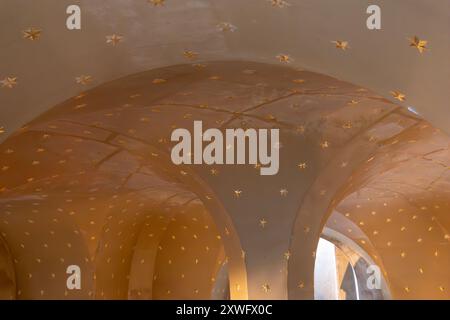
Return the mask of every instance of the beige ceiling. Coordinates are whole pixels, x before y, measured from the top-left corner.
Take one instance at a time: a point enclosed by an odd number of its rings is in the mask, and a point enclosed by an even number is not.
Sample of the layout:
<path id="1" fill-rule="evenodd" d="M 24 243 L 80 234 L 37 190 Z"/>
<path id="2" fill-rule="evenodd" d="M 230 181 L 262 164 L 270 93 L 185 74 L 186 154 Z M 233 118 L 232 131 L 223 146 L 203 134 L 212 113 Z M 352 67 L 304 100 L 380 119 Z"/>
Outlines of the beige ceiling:
<path id="1" fill-rule="evenodd" d="M 413 107 L 426 119 L 439 128 L 450 132 L 449 92 L 450 66 L 449 59 L 450 1 L 399 0 L 391 1 L 339 0 L 288 0 L 289 6 L 280 8 L 265 0 L 166 0 L 163 6 L 155 6 L 145 0 L 72 1 L 62 0 L 2 0 L 0 4 L 0 42 L 0 79 L 10 76 L 18 77 L 18 85 L 12 89 L 0 88 L 0 125 L 7 131 L 0 135 L 0 142 L 18 128 L 58 103 L 85 90 L 114 79 L 138 72 L 164 66 L 189 62 L 182 54 L 185 49 L 199 53 L 198 61 L 225 60 L 246 60 L 280 64 L 275 57 L 282 52 L 292 58 L 291 65 L 333 76 L 368 88 L 390 99 L 390 90 L 398 90 L 406 94 L 407 99 L 403 105 Z M 369 4 L 379 4 L 382 9 L 382 31 L 370 31 L 365 27 L 366 9 Z M 65 27 L 66 9 L 69 4 L 79 4 L 82 10 L 82 30 L 69 31 Z M 429 41 L 429 50 L 422 54 L 408 45 L 408 38 L 416 36 Z M 31 41 L 23 38 L 22 31 L 31 26 L 43 30 L 39 40 Z M 106 35 L 117 34 L 124 37 L 123 41 L 114 47 L 106 43 Z M 339 39 L 349 41 L 350 48 L 345 51 L 336 49 L 331 41 Z M 75 78 L 81 75 L 91 75 L 94 80 L 87 86 L 77 85 Z M 217 24 L 227 21 L 238 28 L 233 32 L 218 31 Z"/>

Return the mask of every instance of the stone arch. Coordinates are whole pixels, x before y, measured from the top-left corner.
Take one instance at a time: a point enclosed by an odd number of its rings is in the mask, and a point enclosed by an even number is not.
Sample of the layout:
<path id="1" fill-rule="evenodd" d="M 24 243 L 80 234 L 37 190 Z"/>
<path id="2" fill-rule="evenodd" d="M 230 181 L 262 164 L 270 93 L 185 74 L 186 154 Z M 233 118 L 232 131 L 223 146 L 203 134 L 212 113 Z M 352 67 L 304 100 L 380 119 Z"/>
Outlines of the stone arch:
<path id="1" fill-rule="evenodd" d="M 408 167 L 402 165 L 411 159 L 404 157 L 411 144 L 421 140 L 419 148 L 423 148 L 422 155 L 446 154 L 447 137 L 424 121 L 416 118 L 414 123 L 394 134 L 389 134 L 378 141 L 378 145 L 371 149 L 364 148 L 356 142 L 353 146 L 357 149 L 359 162 L 345 176 L 334 174 L 326 169 L 316 181 L 302 203 L 293 232 L 291 243 L 292 257 L 290 262 L 289 285 L 289 298 L 309 299 L 313 297 L 313 284 L 311 280 L 311 271 L 314 264 L 314 255 L 318 240 L 329 218 L 337 206 L 347 203 L 350 197 L 361 190 L 365 190 L 373 184 L 383 184 L 380 177 L 387 176 L 392 172 L 401 171 L 404 178 Z M 432 293 L 435 298 L 442 299 L 445 295 L 445 277 L 439 280 L 441 284 L 434 283 L 434 287 L 417 284 L 413 286 L 423 286 L 423 291 L 418 290 L 414 296 L 409 284 L 402 287 L 389 281 L 394 299 L 414 297 L 423 297 L 424 292 Z M 429 189 L 428 183 L 419 182 L 418 189 L 415 194 L 418 203 L 428 201 L 428 206 L 432 200 L 436 201 L 434 207 L 438 211 L 445 210 L 438 205 L 448 206 L 448 192 L 440 192 L 438 188 Z M 392 260 L 392 254 L 388 254 L 393 241 L 387 241 L 385 246 L 378 247 L 375 257 L 380 265 L 384 265 L 384 275 L 388 280 L 391 274 L 397 274 L 402 271 L 392 264 L 383 263 L 383 259 Z M 445 228 L 437 234 L 430 237 L 434 243 L 430 246 L 441 246 L 442 241 L 448 240 L 447 232 Z M 424 162 L 433 162 L 434 170 L 440 170 L 439 166 L 446 167 L 438 160 L 427 159 L 424 155 L 422 159 L 413 154 L 411 158 Z M 402 196 L 406 204 L 412 200 L 407 193 L 412 191 L 406 187 L 406 196 L 398 191 L 392 191 L 391 200 Z M 424 255 L 432 256 L 431 248 L 422 246 L 417 246 L 416 251 L 422 252 L 422 263 L 427 259 Z M 319 192 L 326 186 L 333 189 L 331 195 L 321 204 L 318 200 L 324 195 Z M 446 267 L 445 263 L 438 266 L 436 262 L 432 262 L 430 268 L 441 274 Z M 320 218 L 312 224 L 308 224 L 308 217 L 318 214 Z M 395 224 L 398 228 L 399 233 L 406 228 L 400 224 L 401 217 Z M 382 230 L 376 229 L 368 237 L 374 239 Z M 368 243 L 363 239 L 358 239 L 358 244 L 368 247 Z M 386 223 L 390 223 L 394 218 L 385 215 Z M 397 254 L 404 259 L 407 254 L 403 251 Z M 424 274 L 423 268 L 419 265 L 417 273 Z M 444 244 L 443 255 L 447 257 L 448 251 Z M 374 208 L 369 214 L 374 216 L 378 214 Z M 394 237 L 396 231 L 390 231 L 390 238 Z M 437 221 L 436 216 L 431 216 L 430 221 Z M 421 209 L 430 211 L 426 204 Z M 408 172 L 413 178 L 417 173 Z M 421 243 L 423 239 L 419 237 L 416 242 Z M 438 249 L 433 249 L 436 258 Z M 334 162 L 342 160 L 340 155 Z M 420 211 L 416 204 L 411 206 Z M 403 208 L 399 208 L 397 212 L 403 212 Z M 428 231 L 432 230 L 431 226 L 427 225 Z M 416 219 L 417 215 L 412 215 L 412 219 Z M 359 222 L 364 227 L 364 220 Z M 436 189 L 437 195 L 431 193 Z M 397 280 L 399 276 L 391 276 Z M 438 159 L 442 156 L 437 156 L 433 159 Z M 334 181 L 328 180 L 332 176 Z M 343 155 L 349 150 L 344 150 Z M 438 239 L 440 232 L 441 240 Z"/>

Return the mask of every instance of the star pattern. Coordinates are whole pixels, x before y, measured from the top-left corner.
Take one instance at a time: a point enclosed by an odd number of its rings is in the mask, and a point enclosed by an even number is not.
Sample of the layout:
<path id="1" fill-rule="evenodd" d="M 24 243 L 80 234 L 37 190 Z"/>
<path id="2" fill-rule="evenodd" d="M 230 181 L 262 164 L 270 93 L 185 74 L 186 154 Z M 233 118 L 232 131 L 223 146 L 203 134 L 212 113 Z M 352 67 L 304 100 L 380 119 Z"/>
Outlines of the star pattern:
<path id="1" fill-rule="evenodd" d="M 7 88 L 11 89 L 15 87 L 18 83 L 17 81 L 17 77 L 7 77 L 0 81 L 2 88 Z"/>
<path id="2" fill-rule="evenodd" d="M 290 3 L 286 2 L 288 1 L 282 0 L 267 0 L 272 6 L 273 7 L 284 8 L 290 6 Z"/>
<path id="3" fill-rule="evenodd" d="M 416 48 L 419 52 L 421 54 L 425 52 L 428 48 L 427 46 L 428 42 L 429 41 L 419 39 L 417 36 L 413 36 L 415 37 L 409 39 L 410 43 L 410 47 L 412 47 Z"/>
<path id="4" fill-rule="evenodd" d="M 32 27 L 28 29 L 23 31 L 23 37 L 28 40 L 35 41 L 35 40 L 39 40 L 42 32 L 42 30 Z"/>
<path id="5" fill-rule="evenodd" d="M 196 52 L 189 50 L 185 50 L 183 53 L 184 57 L 190 60 L 194 60 L 197 59 L 199 54 Z"/>
<path id="6" fill-rule="evenodd" d="M 267 224 L 268 223 L 267 220 L 265 220 L 264 218 L 260 220 L 259 223 L 260 227 L 265 228 L 265 227 Z"/>
<path id="7" fill-rule="evenodd" d="M 217 25 L 218 30 L 224 32 L 235 32 L 237 29 L 237 27 L 232 24 L 228 22 L 222 22 Z"/>
<path id="8" fill-rule="evenodd" d="M 292 62 L 292 58 L 289 55 L 285 54 L 280 54 L 275 57 L 277 58 L 279 62 L 285 63 L 289 63 Z"/>
<path id="9" fill-rule="evenodd" d="M 344 51 L 348 49 L 349 48 L 349 44 L 348 41 L 338 40 L 333 41 L 331 42 L 334 43 L 336 48 Z"/>
<path id="10" fill-rule="evenodd" d="M 117 35 L 118 34 L 114 34 L 106 36 L 106 43 L 111 45 L 114 46 L 118 44 L 123 41 L 123 36 Z"/>
<path id="11" fill-rule="evenodd" d="M 148 0 L 148 2 L 154 6 L 164 6 L 165 4 L 165 0 Z"/>
<path id="12" fill-rule="evenodd" d="M 405 94 L 400 92 L 401 91 L 391 91 L 391 95 L 397 100 L 401 101 L 402 102 L 406 100 L 406 96 Z"/>
<path id="13" fill-rule="evenodd" d="M 63 265 L 72 258 L 64 250 L 71 252 L 81 243 L 86 243 L 87 256 L 78 258 L 87 266 L 95 260 L 107 272 L 88 275 L 98 282 L 98 289 L 86 291 L 87 296 L 107 298 L 128 296 L 147 297 L 145 290 L 120 286 L 115 282 L 132 279 L 135 274 L 118 266 L 129 265 L 147 267 L 155 262 L 146 256 L 129 258 L 125 252 L 131 252 L 134 239 L 163 239 L 153 247 L 158 251 L 157 272 L 152 275 L 155 297 L 161 298 L 185 296 L 208 297 L 218 279 L 210 278 L 207 285 L 196 280 L 205 264 L 225 266 L 228 261 L 221 240 L 229 234 L 231 229 L 223 233 L 223 226 L 216 226 L 202 202 L 191 192 L 185 199 L 186 190 L 161 187 L 168 195 L 159 209 L 164 215 L 143 212 L 152 191 L 129 188 L 137 176 L 150 176 L 168 144 L 168 138 L 159 136 L 150 141 L 142 142 L 142 137 L 149 137 L 149 124 L 163 123 L 169 107 L 179 107 L 180 113 L 171 119 L 171 128 L 181 127 L 183 121 L 196 118 L 200 109 L 229 115 L 247 126 L 256 120 L 297 133 L 298 139 L 314 139 L 314 150 L 323 161 L 327 156 L 323 149 L 338 146 L 341 132 L 351 135 L 353 131 L 370 122 L 358 108 L 364 109 L 368 100 L 379 108 L 385 107 L 374 95 L 362 88 L 346 93 L 338 81 L 325 89 L 309 86 L 313 79 L 302 73 L 290 75 L 284 84 L 294 102 L 289 102 L 292 112 L 288 117 L 273 109 L 260 115 L 226 108 L 242 97 L 232 89 L 221 102 L 212 103 L 191 88 L 161 100 L 161 105 L 142 108 L 148 101 L 147 90 L 165 89 L 173 81 L 169 74 L 156 74 L 146 81 L 146 89 L 127 93 L 127 99 L 118 101 L 116 105 L 99 110 L 90 100 L 91 92 L 79 94 L 69 110 L 89 113 L 84 123 L 49 123 L 41 127 L 22 128 L 19 134 L 29 134 L 36 147 L 23 165 L 17 160 L 26 153 L 21 145 L 5 145 L 0 151 L 0 192 L 8 201 L 0 204 L 0 225 L 18 227 L 16 216 L 23 215 L 23 224 L 16 250 L 20 253 L 14 262 L 26 270 L 25 252 L 34 253 L 31 259 L 36 266 L 51 266 L 46 250 L 58 250 L 57 262 Z M 426 260 L 418 254 L 426 251 L 430 259 L 445 259 L 449 254 L 427 245 L 450 240 L 435 212 L 448 209 L 448 203 L 437 197 L 439 180 L 428 185 L 431 190 L 427 199 L 403 197 L 410 206 L 405 210 L 397 207 L 400 198 L 391 194 L 378 196 L 391 199 L 375 209 L 367 208 L 377 196 L 359 197 L 368 191 L 364 188 L 358 189 L 358 197 L 350 193 L 339 203 L 333 203 L 338 208 L 353 205 L 344 216 L 362 230 L 371 239 L 354 239 L 366 250 L 371 242 L 384 253 L 385 248 L 392 250 L 395 262 L 408 269 L 410 260 L 420 263 L 409 267 L 422 277 L 432 274 Z M 321 110 L 321 121 L 329 127 L 336 127 L 338 139 L 326 134 L 329 140 L 320 140 L 316 123 L 298 123 L 303 108 L 314 101 L 316 96 L 326 99 L 336 96 L 337 91 L 344 99 L 342 105 L 351 106 L 358 115 L 342 121 Z M 216 72 L 213 63 L 192 63 L 197 72 L 208 72 L 205 82 L 219 85 L 232 83 L 231 71 Z M 256 188 L 243 182 L 242 189 L 226 189 L 225 199 L 243 199 L 233 202 L 236 208 L 254 195 Z M 275 84 L 260 78 L 251 85 L 261 90 L 262 105 L 269 105 L 281 97 L 270 91 Z M 384 156 L 395 161 L 392 155 L 399 146 L 420 143 L 420 135 L 393 140 L 386 153 L 378 152 L 373 161 Z M 160 174 L 171 187 L 178 188 L 180 179 L 190 179 L 192 172 L 180 167 L 175 178 L 167 178 L 171 173 Z M 288 189 L 269 185 L 271 197 L 280 203 L 290 201 Z M 64 217 L 76 218 L 80 228 L 74 228 L 72 238 L 62 235 Z M 265 73 L 256 65 L 247 65 L 236 73 L 250 79 Z M 293 157 L 290 169 L 302 172 L 316 163 Z M 408 41 L 421 54 L 428 50 L 428 42 L 415 36 Z M 334 170 L 340 174 L 345 168 L 354 169 L 352 157 L 347 156 L 335 165 Z M 32 41 L 40 40 L 42 30 L 35 28 L 23 30 L 23 38 Z M 438 280 L 429 285 L 434 294 L 448 294 L 446 284 Z M 65 279 L 58 268 L 44 268 L 49 281 Z M 449 170 L 444 157 L 428 160 L 428 153 L 421 161 Z M 135 156 L 139 143 L 162 146 L 158 149 Z M 8 200 L 11 189 L 29 194 L 31 200 Z M 215 27 L 222 32 L 241 32 L 230 22 L 220 22 Z M 226 172 L 210 167 L 207 172 L 212 181 L 226 178 Z M 416 285 L 410 281 L 399 285 L 400 290 L 410 296 L 416 293 Z M 328 201 L 334 190 L 323 184 L 315 194 Z M 15 88 L 18 77 L 9 76 L 0 81 L 2 88 Z M 319 235 L 311 223 L 300 228 L 305 238 Z M 106 43 L 115 46 L 123 41 L 123 36 L 113 34 L 106 36 Z M 41 275 L 31 269 L 22 276 L 32 285 Z M 296 259 L 297 252 L 277 252 L 279 261 Z M 263 293 L 271 293 L 271 279 L 258 279 Z M 257 235 L 262 238 L 279 225 L 269 212 L 270 228 Z M 94 80 L 89 74 L 76 77 L 76 84 L 87 85 Z M 278 54 L 275 59 L 285 65 L 295 60 L 287 54 Z M 197 52 L 185 50 L 182 57 L 190 61 L 200 58 Z M 348 41 L 334 40 L 335 47 L 344 51 L 350 49 Z M 167 286 L 175 276 L 191 284 L 182 286 Z M 283 8 L 291 5 L 282 0 L 269 0 L 271 7 Z M 405 102 L 406 95 L 398 91 L 391 91 L 392 98 Z M 296 284 L 299 291 L 310 286 L 310 282 L 303 278 Z M 154 7 L 166 6 L 165 0 L 147 0 Z M 17 297 L 29 297 L 26 286 L 17 290 Z M 127 173 L 124 164 L 132 167 L 132 157 L 140 167 Z M 353 227 L 341 231 L 352 239 L 357 230 Z M 48 288 L 37 288 L 39 297 L 49 297 Z M 3 239 L 12 240 L 12 234 L 0 227 Z M 368 186 L 386 189 L 378 178 Z M 56 203 L 49 201 L 56 190 L 62 190 Z M 259 220 L 259 228 L 264 230 L 269 222 L 264 218 Z M 97 168 L 104 168 L 111 176 L 100 177 Z M 218 200 L 214 194 L 204 195 L 204 201 Z M 95 144 L 95 152 L 86 152 L 88 143 Z M 372 159 L 360 172 L 370 172 Z M 399 243 L 410 243 L 417 251 L 404 247 Z M 43 241 L 33 241 L 42 233 L 47 234 Z M 433 127 L 420 129 L 438 135 Z M 294 196 L 298 191 L 286 183 Z M 236 291 L 241 290 L 241 283 L 233 285 Z M 153 159 L 150 165 L 144 161 L 147 156 Z M 61 294 L 67 296 L 73 294 L 65 289 Z M 349 190 L 358 184 L 349 181 Z M 307 255 L 315 257 L 314 247 Z M 246 255 L 242 249 L 241 259 L 249 259 Z M 108 283 L 114 283 L 114 290 L 108 288 Z M 0 126 L 0 134 L 5 132 L 4 126 Z M 218 119 L 221 125 L 228 119 Z M 372 141 L 379 141 L 374 133 Z M 299 177 L 307 176 L 291 171 Z M 414 168 L 407 173 L 416 174 Z"/>
<path id="14" fill-rule="evenodd" d="M 92 76 L 88 75 L 83 75 L 76 77 L 76 83 L 79 84 L 83 85 L 87 85 L 93 81 L 93 80 Z"/>

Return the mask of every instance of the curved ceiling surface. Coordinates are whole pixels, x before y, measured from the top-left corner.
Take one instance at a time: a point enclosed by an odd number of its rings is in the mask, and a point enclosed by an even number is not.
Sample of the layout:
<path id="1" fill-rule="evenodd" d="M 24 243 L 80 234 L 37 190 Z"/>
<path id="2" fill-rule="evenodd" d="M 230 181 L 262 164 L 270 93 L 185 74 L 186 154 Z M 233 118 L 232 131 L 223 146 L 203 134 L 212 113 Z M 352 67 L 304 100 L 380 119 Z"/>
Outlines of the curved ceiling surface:
<path id="1" fill-rule="evenodd" d="M 223 60 L 243 60 L 279 63 L 276 56 L 280 54 L 288 55 L 292 65 L 336 77 L 371 89 L 385 97 L 391 99 L 390 91 L 400 91 L 406 95 L 406 100 L 400 103 L 407 107 L 412 107 L 433 124 L 443 130 L 450 128 L 448 81 L 450 77 L 448 31 L 450 27 L 450 4 L 446 1 L 429 2 L 417 0 L 375 1 L 369 4 L 378 4 L 382 10 L 382 30 L 368 30 L 366 24 L 368 2 L 347 0 L 338 2 L 310 0 L 294 1 L 237 0 L 135 1 L 26 1 L 4 0 L 1 4 L 0 18 L 3 26 L 0 31 L 0 38 L 2 42 L 0 78 L 17 77 L 17 84 L 13 91 L 3 87 L 0 93 L 0 126 L 4 127 L 6 134 L 0 135 L 0 139 L 51 107 L 86 88 L 76 83 L 75 78 L 85 74 L 92 77 L 91 87 L 132 73 L 187 62 L 183 52 L 189 50 L 198 53 L 198 61 Z M 81 30 L 68 30 L 65 25 L 67 17 L 66 8 L 73 3 L 81 7 Z M 415 36 L 428 41 L 427 50 L 422 54 L 409 45 L 409 39 Z M 40 37 L 34 41 L 23 38 L 23 32 L 32 27 L 41 31 Z M 348 40 L 349 50 L 337 50 L 331 41 Z M 115 34 L 122 37 L 118 45 L 107 44 L 106 37 Z"/>
<path id="2" fill-rule="evenodd" d="M 314 299 L 314 274 L 319 238 L 323 236 L 343 252 L 381 268 L 385 296 L 397 299 L 449 299 L 450 282 L 450 161 L 449 60 L 450 5 L 447 1 L 429 2 L 416 0 L 374 1 L 382 8 L 382 30 L 366 29 L 368 1 L 286 0 L 227 0 L 51 1 L 3 0 L 0 5 L 0 38 L 2 42 L 0 78 L 0 298 L 11 299 Z M 193 129 L 194 120 L 201 120 L 204 128 L 279 129 L 279 171 L 274 176 L 260 176 L 261 165 L 173 165 L 171 133 L 178 128 Z M 81 30 L 66 29 L 66 8 L 74 3 L 81 7 Z M 83 273 L 81 290 L 68 290 L 66 268 L 73 264 L 80 267 Z"/>
<path id="3" fill-rule="evenodd" d="M 70 99 L 34 120 L 3 143 L 0 150 L 2 236 L 8 244 L 15 262 L 19 298 L 79 297 L 114 298 L 209 298 L 220 265 L 226 261 L 229 275 L 231 298 L 311 298 L 313 294 L 313 267 L 317 241 L 325 225 L 357 243 L 388 271 L 385 276 L 394 298 L 443 298 L 447 296 L 449 240 L 449 171 L 448 136 L 411 112 L 366 89 L 327 76 L 292 68 L 252 62 L 211 62 L 205 65 L 186 64 L 147 71 L 107 83 Z M 194 119 L 203 121 L 204 128 L 280 128 L 280 169 L 277 175 L 263 176 L 251 165 L 228 166 L 218 165 L 173 165 L 170 160 L 172 131 L 176 128 L 192 128 Z M 69 292 L 55 280 L 54 286 L 46 286 L 49 269 L 51 278 L 60 279 L 67 260 L 78 262 L 90 274 L 81 292 Z M 203 280 L 186 280 L 185 292 L 177 286 L 179 277 L 186 277 L 190 270 L 202 270 Z M 333 212 L 341 213 L 341 223 L 327 222 Z M 418 278 L 419 269 L 428 271 Z M 411 272 L 405 276 L 406 266 Z"/>

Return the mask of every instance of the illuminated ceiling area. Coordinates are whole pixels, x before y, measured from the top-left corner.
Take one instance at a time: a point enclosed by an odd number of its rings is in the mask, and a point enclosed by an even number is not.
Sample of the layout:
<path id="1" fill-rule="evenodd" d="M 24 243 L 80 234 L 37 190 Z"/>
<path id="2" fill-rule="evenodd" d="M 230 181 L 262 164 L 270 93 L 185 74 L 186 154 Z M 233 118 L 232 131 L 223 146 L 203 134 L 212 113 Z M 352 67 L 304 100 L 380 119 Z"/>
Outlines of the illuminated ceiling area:
<path id="1" fill-rule="evenodd" d="M 313 299 L 318 290 L 314 272 L 319 239 L 324 238 L 336 247 L 336 261 L 345 256 L 356 276 L 366 274 L 366 266 L 375 265 L 381 270 L 382 293 L 368 294 L 372 297 L 402 299 L 449 299 L 450 261 L 450 173 L 449 136 L 415 114 L 364 88 L 327 76 L 297 68 L 253 62 L 224 61 L 176 65 L 134 74 L 79 93 L 23 126 L 0 145 L 0 294 L 6 299 L 299 299 Z M 174 165 L 170 159 L 172 131 L 176 128 L 192 128 L 194 120 L 203 120 L 203 128 L 280 128 L 280 171 L 274 176 L 261 176 L 257 165 Z M 71 264 L 81 268 L 81 290 L 68 290 L 66 269 Z M 359 259 L 365 263 L 361 270 Z"/>
<path id="2" fill-rule="evenodd" d="M 0 11 L 0 299 L 450 299 L 450 117 L 449 2 L 416 0 L 339 0 L 242 0 L 107 0 L 1 0 Z M 170 156 L 172 148 L 171 132 L 178 128 L 192 129 L 194 121 L 201 120 L 204 128 L 280 129 L 279 172 L 271 176 L 260 176 L 261 165 L 174 165 Z M 381 7 L 381 30 L 369 30 L 366 26 L 368 4 Z M 80 29 L 70 30 L 66 27 L 68 5 L 80 6 Z M 71 265 L 79 269 L 80 288 L 71 288 L 68 281 Z"/>

